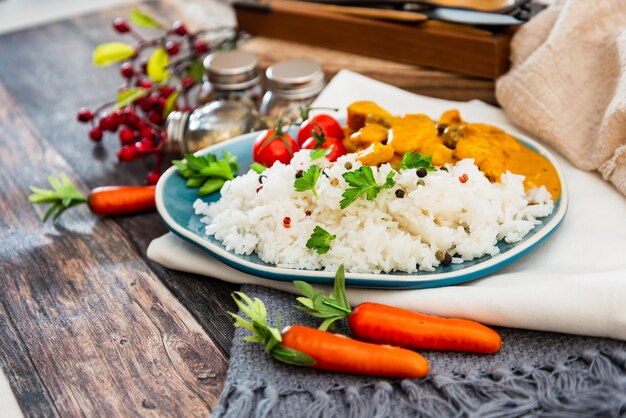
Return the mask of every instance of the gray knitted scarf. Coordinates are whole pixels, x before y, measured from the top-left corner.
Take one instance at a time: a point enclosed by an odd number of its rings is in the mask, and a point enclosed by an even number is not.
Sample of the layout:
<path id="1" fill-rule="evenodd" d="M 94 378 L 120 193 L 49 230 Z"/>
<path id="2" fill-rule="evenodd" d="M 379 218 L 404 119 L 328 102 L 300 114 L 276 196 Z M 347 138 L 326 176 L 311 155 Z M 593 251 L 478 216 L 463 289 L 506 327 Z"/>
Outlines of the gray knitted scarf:
<path id="1" fill-rule="evenodd" d="M 269 357 L 260 345 L 244 342 L 243 337 L 250 334 L 246 329 L 236 329 L 227 380 L 213 418 L 248 417 L 335 417 L 339 418 L 376 417 L 505 417 L 528 416 L 561 417 L 613 417 L 626 416 L 626 342 L 604 339 L 500 328 L 504 348 L 496 355 L 487 355 L 426 351 L 421 353 L 430 361 L 431 371 L 426 379 L 416 380 L 384 379 L 332 373 L 282 364 Z M 293 295 L 257 286 L 245 285 L 242 290 L 251 297 L 258 297 L 266 303 L 271 324 L 279 312 L 282 324 L 319 325 L 316 319 L 294 308 L 295 300 Z M 350 334 L 343 323 L 338 332 Z"/>

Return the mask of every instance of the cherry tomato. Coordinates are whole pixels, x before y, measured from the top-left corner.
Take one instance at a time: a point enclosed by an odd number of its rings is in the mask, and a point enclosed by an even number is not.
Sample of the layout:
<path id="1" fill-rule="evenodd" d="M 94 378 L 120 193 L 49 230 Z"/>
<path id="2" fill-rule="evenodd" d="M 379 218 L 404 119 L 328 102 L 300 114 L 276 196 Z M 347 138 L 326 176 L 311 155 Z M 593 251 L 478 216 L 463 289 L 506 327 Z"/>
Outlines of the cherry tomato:
<path id="1" fill-rule="evenodd" d="M 312 136 L 312 131 L 316 126 L 320 127 L 323 133 L 330 137 L 336 138 L 340 140 L 344 138 L 344 133 L 338 121 L 332 117 L 326 114 L 319 114 L 307 119 L 301 126 L 297 136 L 297 141 L 300 146 Z"/>
<path id="2" fill-rule="evenodd" d="M 326 136 L 325 142 L 321 146 L 317 146 L 319 142 L 313 137 L 311 137 L 305 141 L 302 145 L 302 149 L 309 149 L 320 148 L 327 149 L 332 147 L 331 151 L 325 156 L 330 162 L 336 161 L 338 157 L 345 155 L 347 152 L 343 144 L 341 139 L 329 136 Z"/>
<path id="3" fill-rule="evenodd" d="M 287 164 L 292 160 L 293 154 L 299 150 L 299 146 L 290 134 L 284 133 L 276 135 L 276 129 L 270 129 L 258 135 L 253 144 L 253 157 L 254 161 L 269 167 L 277 161 Z"/>

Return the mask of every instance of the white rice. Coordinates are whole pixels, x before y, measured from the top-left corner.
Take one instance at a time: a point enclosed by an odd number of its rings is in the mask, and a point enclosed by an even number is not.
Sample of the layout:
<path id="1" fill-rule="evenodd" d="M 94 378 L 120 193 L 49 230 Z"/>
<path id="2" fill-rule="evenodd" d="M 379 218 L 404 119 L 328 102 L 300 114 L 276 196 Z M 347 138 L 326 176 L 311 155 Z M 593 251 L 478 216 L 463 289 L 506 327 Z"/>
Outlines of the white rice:
<path id="1" fill-rule="evenodd" d="M 394 176 L 396 183 L 392 189 L 383 189 L 372 202 L 361 196 L 344 210 L 338 205 L 347 186 L 342 174 L 361 167 L 352 153 L 342 157 L 333 165 L 323 158 L 310 162 L 309 151 L 303 150 L 295 154 L 290 165 L 276 163 L 264 172 L 262 188 L 258 189 L 260 175 L 253 170 L 226 183 L 221 191 L 221 200 L 209 205 L 198 199 L 194 204 L 195 211 L 206 225 L 206 234 L 220 241 L 227 250 L 246 255 L 256 252 L 262 261 L 286 268 L 335 270 L 342 262 L 348 271 L 364 273 L 431 271 L 440 264 L 434 254 L 440 249 L 453 256 L 453 264 L 498 252 L 497 241 L 502 240 L 512 243 L 520 240 L 540 222 L 537 218 L 548 216 L 554 208 L 549 192 L 543 187 L 525 193 L 523 183 L 524 177 L 508 172 L 502 175 L 500 183 L 491 183 L 469 158 L 447 166 L 447 170 L 430 171 L 423 179 L 425 185 L 419 185 L 415 169 L 402 170 Z M 311 191 L 298 192 L 293 188 L 297 170 L 306 170 L 312 163 L 326 168 L 315 186 L 319 198 L 315 198 Z M 337 236 L 326 255 L 305 246 L 316 225 Z M 385 164 L 378 168 L 372 167 L 377 182 L 382 185 L 392 166 Z M 289 228 L 282 226 L 285 216 L 292 220 Z M 405 191 L 404 198 L 395 197 L 397 188 Z M 469 177 L 464 185 L 458 180 L 464 173 Z M 345 168 L 347 161 L 353 165 L 350 171 Z M 331 185 L 331 179 L 338 179 L 337 186 Z"/>

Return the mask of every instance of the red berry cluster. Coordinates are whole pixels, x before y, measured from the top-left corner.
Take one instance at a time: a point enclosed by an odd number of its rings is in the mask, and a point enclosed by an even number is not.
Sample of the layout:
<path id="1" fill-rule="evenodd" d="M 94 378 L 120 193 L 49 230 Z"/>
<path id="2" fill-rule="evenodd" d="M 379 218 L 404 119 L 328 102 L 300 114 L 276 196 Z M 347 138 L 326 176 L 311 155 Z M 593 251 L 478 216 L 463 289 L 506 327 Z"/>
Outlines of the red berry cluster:
<path id="1" fill-rule="evenodd" d="M 153 39 L 144 39 L 124 18 L 116 18 L 113 22 L 113 28 L 119 33 L 131 35 L 136 41 L 134 47 L 135 53 L 120 65 L 119 72 L 125 83 L 118 89 L 118 94 L 128 91 L 130 93 L 138 88 L 143 92 L 131 102 L 122 106 L 114 101 L 104 104 L 93 111 L 83 108 L 78 111 L 77 118 L 80 122 L 91 123 L 89 138 L 95 142 L 100 142 L 106 132 L 117 133 L 120 143 L 120 149 L 117 155 L 120 162 L 129 162 L 151 155 L 156 155 L 155 169 L 147 176 L 147 184 L 157 183 L 160 173 L 166 139 L 164 128 L 166 113 L 170 110 L 180 109 L 188 111 L 194 107 L 189 93 L 200 80 L 190 76 L 190 64 L 199 62 L 212 48 L 198 35 L 202 32 L 190 33 L 182 22 L 176 22 L 159 36 Z M 167 80 L 157 83 L 148 77 L 147 70 L 148 59 L 140 57 L 143 51 L 160 47 L 165 50 L 169 59 L 169 76 Z M 168 106 L 168 99 L 174 94 L 173 102 Z M 239 35 L 235 33 L 234 40 Z"/>

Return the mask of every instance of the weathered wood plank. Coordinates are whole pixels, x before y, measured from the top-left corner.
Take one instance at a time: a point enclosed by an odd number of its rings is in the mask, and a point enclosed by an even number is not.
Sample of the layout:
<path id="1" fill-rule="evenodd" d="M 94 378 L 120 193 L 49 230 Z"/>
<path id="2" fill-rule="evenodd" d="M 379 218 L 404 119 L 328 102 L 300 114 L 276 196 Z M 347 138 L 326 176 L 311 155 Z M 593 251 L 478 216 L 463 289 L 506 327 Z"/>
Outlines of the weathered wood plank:
<path id="1" fill-rule="evenodd" d="M 0 229 L 4 232 L 0 244 L 0 270 L 3 276 L 0 285 L 0 299 L 4 312 L 4 333 L 14 337 L 0 340 L 3 366 L 16 393 L 18 401 L 27 415 L 38 416 L 41 409 L 31 409 L 32 396 L 42 399 L 38 404 L 53 402 L 49 412 L 66 416 L 85 415 L 119 416 L 136 415 L 207 416 L 220 393 L 227 365 L 227 361 L 188 310 L 178 302 L 137 255 L 123 228 L 112 220 L 97 220 L 84 212 L 68 213 L 59 227 L 41 224 L 42 208 L 34 208 L 27 200 L 28 184 L 45 182 L 46 175 L 63 171 L 76 180 L 73 170 L 50 146 L 44 138 L 35 138 L 24 116 L 4 88 L 0 88 L 0 158 L 1 169 Z M 32 379 L 35 372 L 40 380 L 35 385 L 21 386 L 20 373 Z M 32 370 L 25 372 L 11 367 L 23 359 L 32 362 Z"/>
<path id="2" fill-rule="evenodd" d="M 130 7 L 123 7 L 6 35 L 0 37 L 0 79 L 35 128 L 45 136 L 49 143 L 68 163 L 89 188 L 114 184 L 141 184 L 149 170 L 149 162 L 138 161 L 130 164 L 119 164 L 115 154 L 120 147 L 115 135 L 108 135 L 101 146 L 94 146 L 87 137 L 88 127 L 75 122 L 75 112 L 82 106 L 92 107 L 112 99 L 121 80 L 115 67 L 97 68 L 91 62 L 92 51 L 97 44 L 111 40 L 126 40 L 111 29 L 111 21 L 117 16 L 128 16 Z M 190 311 L 212 338 L 222 353 L 228 354 L 233 333 L 231 321 L 226 312 L 235 308 L 229 294 L 239 286 L 198 276 L 169 271 L 146 259 L 145 252 L 150 241 L 167 231 L 156 213 L 114 219 L 133 246 L 132 254 L 147 263 L 173 293 Z M 142 6 L 162 15 L 159 4 L 152 3 Z M 174 20 L 171 14 L 164 21 Z"/>

